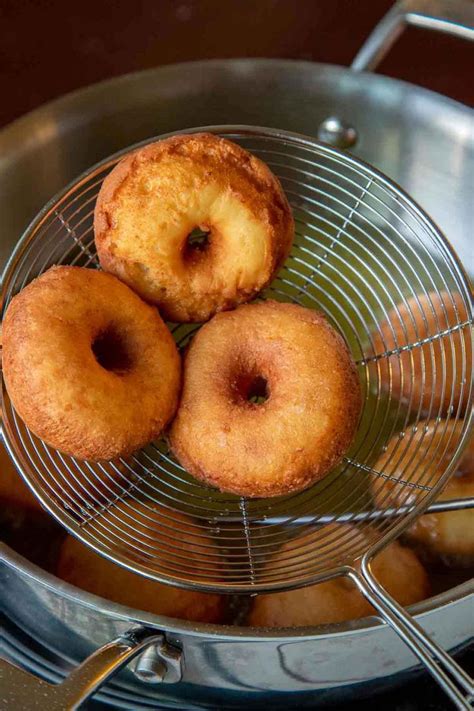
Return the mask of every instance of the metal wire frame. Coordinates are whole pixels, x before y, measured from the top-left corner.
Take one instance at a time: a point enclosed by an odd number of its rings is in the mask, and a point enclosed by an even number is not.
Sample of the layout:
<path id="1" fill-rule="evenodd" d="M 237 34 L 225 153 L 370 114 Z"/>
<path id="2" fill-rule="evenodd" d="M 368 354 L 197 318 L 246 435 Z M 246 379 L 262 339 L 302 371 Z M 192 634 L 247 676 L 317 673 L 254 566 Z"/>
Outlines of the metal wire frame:
<path id="1" fill-rule="evenodd" d="M 388 540 L 437 495 L 451 472 L 468 434 L 472 393 L 470 353 L 472 312 L 467 281 L 447 242 L 420 209 L 398 188 L 374 170 L 350 156 L 306 138 L 267 129 L 217 127 L 214 131 L 234 140 L 261 157 L 280 178 L 294 211 L 297 238 L 289 260 L 263 297 L 288 300 L 323 311 L 348 342 L 358 366 L 364 402 L 357 438 L 344 459 L 325 479 L 304 492 L 274 499 L 247 500 L 206 488 L 191 477 L 170 454 L 165 441 L 153 443 L 126 461 L 96 464 L 68 458 L 39 441 L 20 421 L 3 389 L 3 427 L 6 444 L 27 482 L 54 516 L 75 535 L 111 559 L 149 577 L 187 587 L 235 592 L 277 590 L 315 582 L 361 558 L 369 547 Z M 105 176 L 125 151 L 91 169 L 51 202 L 27 230 L 6 268 L 3 283 L 3 309 L 23 286 L 55 263 L 98 267 L 93 236 L 92 218 L 96 195 Z M 185 346 L 197 326 L 170 325 L 178 345 Z M 376 463 L 395 435 L 400 440 L 382 469 Z M 431 430 L 415 444 L 413 435 L 429 421 L 435 421 L 436 442 Z M 396 506 L 384 484 L 388 480 L 400 485 Z M 434 394 L 437 389 L 450 400 L 447 409 L 435 403 Z M 425 453 L 422 469 L 411 466 L 421 445 Z M 462 421 L 461 433 L 454 436 L 449 427 L 453 421 Z M 389 343 L 380 326 L 383 322 L 391 335 Z M 431 401 L 427 408 L 423 399 L 431 387 Z M 436 328 L 426 336 L 429 322 L 435 322 Z M 353 536 L 355 523 L 364 536 Z M 414 389 L 415 378 L 422 386 Z"/>

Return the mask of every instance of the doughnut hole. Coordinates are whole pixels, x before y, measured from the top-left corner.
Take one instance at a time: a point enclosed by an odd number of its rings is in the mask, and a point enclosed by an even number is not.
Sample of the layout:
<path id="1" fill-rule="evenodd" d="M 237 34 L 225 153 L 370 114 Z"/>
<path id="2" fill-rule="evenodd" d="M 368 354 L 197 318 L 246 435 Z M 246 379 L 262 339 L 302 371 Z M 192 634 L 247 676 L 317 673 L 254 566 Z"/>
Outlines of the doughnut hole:
<path id="1" fill-rule="evenodd" d="M 103 368 L 118 375 L 124 375 L 133 368 L 134 360 L 131 347 L 125 336 L 121 333 L 117 327 L 112 324 L 99 333 L 94 339 L 91 347 L 97 363 Z"/>
<path id="2" fill-rule="evenodd" d="M 162 317 L 172 322 L 204 322 L 216 313 L 250 300 L 269 283 L 289 252 L 293 241 L 294 227 L 291 210 L 279 182 L 266 165 L 232 142 L 207 134 L 196 134 L 189 136 L 176 136 L 151 144 L 124 158 L 104 180 L 96 206 L 94 220 L 95 240 L 102 268 L 115 274 L 145 300 L 158 306 Z"/>
<path id="3" fill-rule="evenodd" d="M 187 236 L 183 248 L 183 261 L 187 264 L 193 264 L 199 262 L 203 257 L 208 255 L 211 248 L 211 229 L 207 226 L 196 226 Z"/>
<path id="4" fill-rule="evenodd" d="M 3 373 L 13 407 L 32 432 L 50 446 L 79 459 L 102 461 L 128 456 L 159 436 L 173 415 L 177 405 L 181 377 L 180 358 L 172 336 L 155 308 L 145 303 L 123 283 L 105 272 L 80 267 L 58 266 L 50 269 L 25 287 L 9 304 L 3 323 Z"/>
<path id="5" fill-rule="evenodd" d="M 341 458 L 349 446 L 356 429 L 360 407 L 360 386 L 350 354 L 341 336 L 332 329 L 321 314 L 292 304 L 264 301 L 218 314 L 198 331 L 187 350 L 184 363 L 184 380 L 180 407 L 170 430 L 170 445 L 182 465 L 197 478 L 222 490 L 253 497 L 275 496 L 303 489 L 323 477 Z"/>
<path id="6" fill-rule="evenodd" d="M 262 374 L 244 372 L 239 374 L 231 384 L 236 404 L 244 406 L 251 405 L 261 405 L 269 399 L 270 395 L 269 384 L 267 378 Z"/>

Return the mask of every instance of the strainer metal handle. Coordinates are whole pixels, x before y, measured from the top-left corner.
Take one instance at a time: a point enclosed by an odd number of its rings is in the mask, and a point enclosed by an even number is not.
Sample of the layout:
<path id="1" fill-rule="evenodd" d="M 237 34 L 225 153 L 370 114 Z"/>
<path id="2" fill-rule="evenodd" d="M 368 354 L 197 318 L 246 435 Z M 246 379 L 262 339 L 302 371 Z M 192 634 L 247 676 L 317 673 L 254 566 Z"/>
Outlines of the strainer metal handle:
<path id="1" fill-rule="evenodd" d="M 412 26 L 446 33 L 467 40 L 474 41 L 474 7 L 472 3 L 464 0 L 399 0 L 389 11 L 376 26 L 363 45 L 352 62 L 351 69 L 355 71 L 373 71 L 386 55 L 407 26 Z"/>
<path id="2" fill-rule="evenodd" d="M 360 571 L 351 568 L 348 574 L 360 591 L 370 602 L 401 639 L 418 658 L 436 681 L 449 697 L 457 708 L 469 711 L 472 707 L 474 696 L 474 681 L 447 652 L 432 639 L 428 635 L 411 615 L 389 595 L 375 578 L 371 569 L 371 561 L 383 546 L 379 546 L 361 559 Z"/>

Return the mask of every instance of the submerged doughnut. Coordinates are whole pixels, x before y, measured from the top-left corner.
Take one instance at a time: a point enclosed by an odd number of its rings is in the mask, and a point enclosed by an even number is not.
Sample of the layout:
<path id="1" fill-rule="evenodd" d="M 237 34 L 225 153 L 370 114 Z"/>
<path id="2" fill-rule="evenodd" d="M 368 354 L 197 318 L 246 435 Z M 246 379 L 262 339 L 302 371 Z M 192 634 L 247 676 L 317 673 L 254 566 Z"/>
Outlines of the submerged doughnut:
<path id="1" fill-rule="evenodd" d="M 50 269 L 23 289 L 9 304 L 3 324 L 3 372 L 7 389 L 15 409 L 33 433 L 55 448 L 81 459 L 104 460 L 127 455 L 158 436 L 175 412 L 180 386 L 180 359 L 172 337 L 156 310 L 145 303 L 125 285 L 113 276 L 96 270 L 63 266 Z"/>
<path id="2" fill-rule="evenodd" d="M 30 490 L 13 464 L 6 450 L 0 446 L 0 507 L 5 503 L 6 505 L 15 504 L 25 509 L 30 510 L 43 511 L 42 506 Z"/>
<path id="3" fill-rule="evenodd" d="M 202 133 L 175 136 L 146 146 L 124 157 L 104 181 L 96 203 L 94 227 L 96 246 L 102 267 L 120 278 L 146 300 L 157 305 L 165 319 L 180 322 L 206 321 L 215 313 L 248 301 L 269 283 L 289 252 L 295 232 L 290 206 L 279 182 L 264 163 L 234 143 L 214 135 Z M 193 237 L 195 229 L 206 234 L 195 241 Z"/>
<path id="4" fill-rule="evenodd" d="M 471 340 L 463 335 L 465 330 L 461 327 L 451 334 L 439 337 L 405 352 L 380 359 L 379 363 L 382 370 L 382 380 L 385 387 L 390 388 L 393 396 L 405 403 L 411 402 L 412 409 L 417 410 L 419 406 L 423 412 L 436 416 L 439 410 L 445 414 L 452 403 L 454 410 L 466 408 L 460 398 L 466 397 L 468 388 L 463 383 L 463 340 L 465 345 L 464 369 L 469 369 L 472 356 Z M 469 317 L 461 295 L 457 293 L 452 294 L 432 292 L 411 298 L 392 309 L 373 338 L 375 354 L 379 354 L 422 341 L 467 321 Z"/>
<path id="5" fill-rule="evenodd" d="M 268 301 L 241 306 L 234 311 L 219 314 L 201 328 L 192 341 L 185 358 L 182 399 L 170 432 L 171 446 L 179 460 L 195 477 L 222 490 L 251 497 L 273 496 L 303 489 L 323 477 L 341 458 L 351 443 L 356 429 L 361 403 L 359 379 L 349 351 L 342 337 L 331 327 L 322 314 L 292 304 Z"/>
<path id="6" fill-rule="evenodd" d="M 224 598 L 220 595 L 180 589 L 154 581 L 132 572 L 96 553 L 74 537 L 68 536 L 62 545 L 57 568 L 58 577 L 82 589 L 111 601 L 159 615 L 163 615 L 186 620 L 205 622 L 222 622 L 224 613 Z M 188 538 L 180 539 L 176 536 L 172 543 L 186 556 L 190 564 L 199 565 L 200 558 L 199 553 L 201 547 L 214 545 L 208 535 L 191 533 L 191 522 L 186 516 L 173 512 L 173 518 L 179 520 L 181 526 L 189 526 L 190 534 Z M 110 514 L 106 512 L 101 517 L 101 523 L 107 525 L 107 519 L 112 519 L 112 515 L 131 512 L 126 501 L 117 505 Z M 138 502 L 132 502 L 133 507 L 141 512 L 146 510 Z M 117 526 L 117 519 L 112 520 Z M 148 538 L 151 531 L 147 530 Z M 147 514 L 153 516 L 153 512 Z"/>
<path id="7" fill-rule="evenodd" d="M 247 623 L 252 626 L 273 627 L 308 626 L 337 623 L 376 614 L 375 610 L 349 578 L 339 577 L 322 583 L 290 591 L 255 597 Z M 429 581 L 425 569 L 412 551 L 394 541 L 373 560 L 372 569 L 376 578 L 388 592 L 393 597 L 403 606 L 407 606 L 427 598 L 430 593 Z M 289 541 L 275 557 L 277 561 L 294 548 L 296 543 Z M 339 524 L 332 524 L 324 529 L 337 528 Z"/>
<path id="8" fill-rule="evenodd" d="M 374 466 L 376 470 L 384 467 L 386 472 L 392 477 L 415 481 L 422 485 L 433 485 L 440 467 L 446 467 L 453 456 L 457 440 L 462 430 L 462 421 L 436 425 L 435 421 L 420 422 L 417 430 L 406 447 L 402 442 L 397 435 L 390 441 L 387 451 L 381 456 Z M 462 510 L 427 514 L 419 517 L 405 535 L 426 555 L 456 566 L 471 565 L 474 561 L 474 509 L 466 509 Z M 474 438 L 472 437 L 459 463 L 458 468 L 438 498 L 439 501 L 452 499 L 474 497 Z M 413 499 L 406 485 L 400 485 L 392 480 L 384 481 L 382 485 L 375 480 L 371 483 L 375 502 L 381 507 L 408 505 Z M 442 450 L 446 449 L 440 462 L 438 457 L 436 463 L 430 463 L 428 459 L 438 446 Z M 394 449 L 398 443 L 398 450 Z"/>

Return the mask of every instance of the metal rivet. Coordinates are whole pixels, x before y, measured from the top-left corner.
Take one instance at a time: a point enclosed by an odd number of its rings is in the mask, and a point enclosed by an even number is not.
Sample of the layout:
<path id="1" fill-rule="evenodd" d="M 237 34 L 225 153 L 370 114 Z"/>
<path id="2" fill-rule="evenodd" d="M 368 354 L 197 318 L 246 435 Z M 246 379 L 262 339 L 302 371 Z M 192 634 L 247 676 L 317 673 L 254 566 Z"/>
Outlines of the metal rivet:
<path id="1" fill-rule="evenodd" d="M 141 659 L 139 664 L 136 665 L 134 672 L 136 677 L 142 682 L 150 684 L 157 684 L 162 682 L 166 674 L 167 668 L 165 664 L 155 656 L 152 658 Z"/>
<path id="2" fill-rule="evenodd" d="M 324 142 L 339 148 L 347 148 L 353 146 L 357 141 L 358 135 L 354 127 L 335 116 L 330 116 L 321 123 L 318 130 L 318 138 Z"/>
<path id="3" fill-rule="evenodd" d="M 136 660 L 132 668 L 134 675 L 141 681 L 149 684 L 170 683 L 175 683 L 181 680 L 182 674 L 182 652 L 178 649 L 164 642 L 160 645 L 154 645 L 145 650 Z"/>

